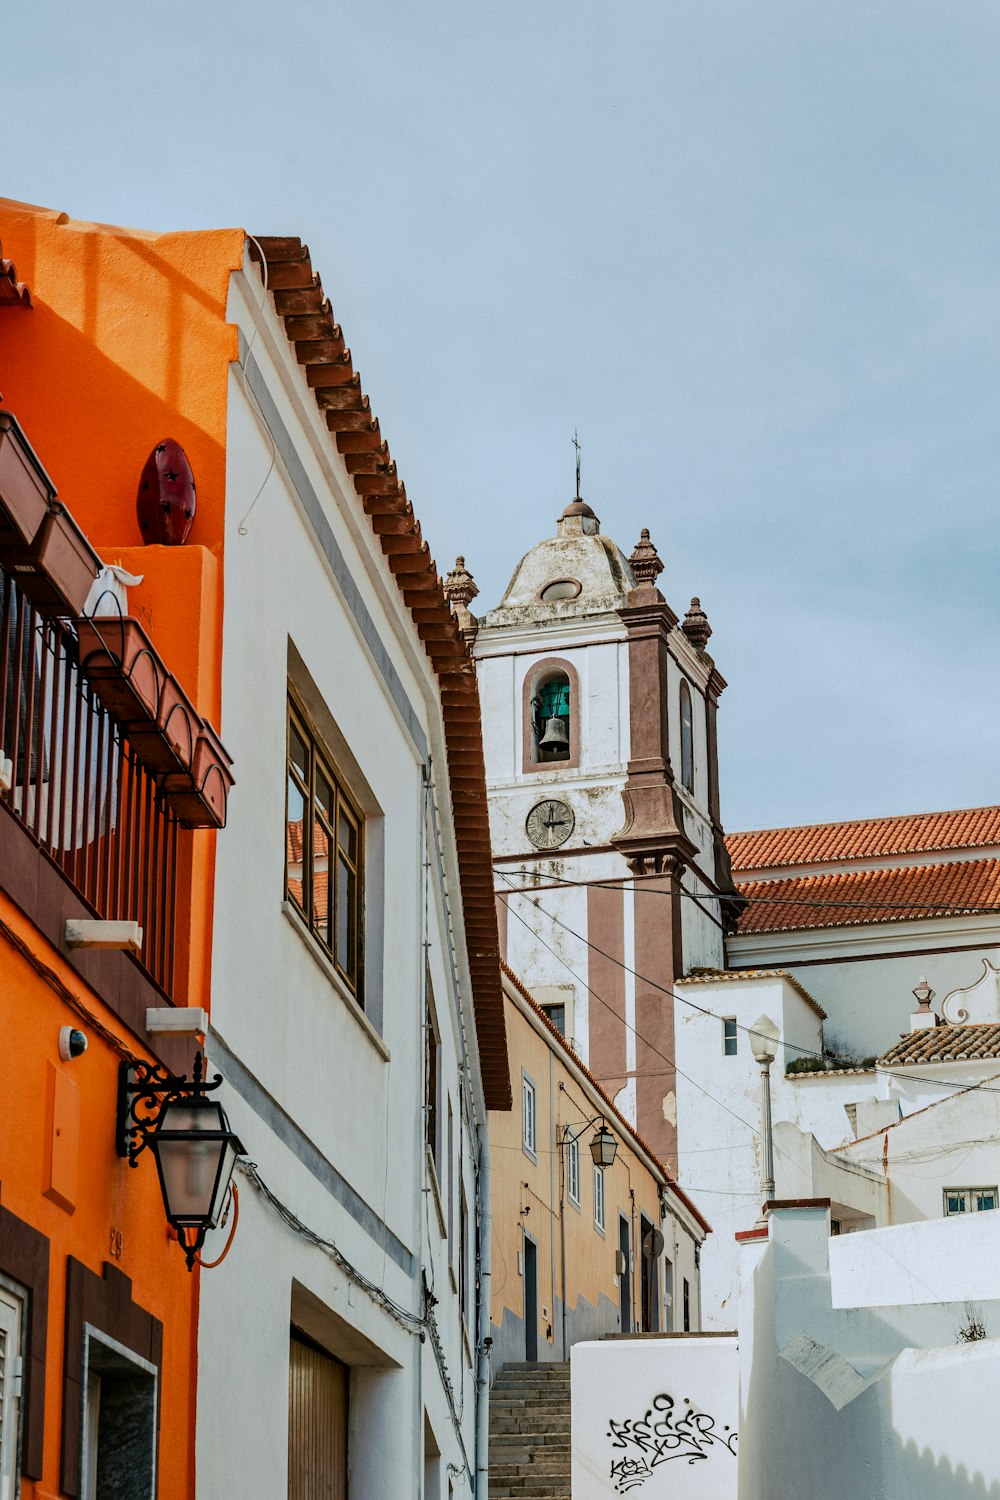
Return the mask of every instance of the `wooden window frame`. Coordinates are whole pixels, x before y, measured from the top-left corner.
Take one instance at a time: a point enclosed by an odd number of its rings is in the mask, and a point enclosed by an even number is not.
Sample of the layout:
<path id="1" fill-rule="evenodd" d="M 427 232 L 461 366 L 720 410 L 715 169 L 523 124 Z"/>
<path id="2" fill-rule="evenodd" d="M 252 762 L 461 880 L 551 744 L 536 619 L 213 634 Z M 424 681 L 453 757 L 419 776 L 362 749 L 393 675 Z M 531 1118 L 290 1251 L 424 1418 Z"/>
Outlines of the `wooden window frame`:
<path id="1" fill-rule="evenodd" d="M 346 788 L 334 762 L 295 694 L 290 689 L 287 696 L 285 805 L 286 852 L 284 886 L 285 899 L 321 947 L 360 1008 L 364 1010 L 365 819 L 357 803 Z M 311 919 L 315 850 L 314 828 L 317 820 L 333 856 L 328 858 L 328 941 L 323 929 Z M 303 803 L 301 901 L 293 892 L 289 876 L 288 825 L 289 784 L 294 783 Z M 347 914 L 349 923 L 353 918 L 353 946 L 348 940 L 348 963 L 353 955 L 354 974 L 338 958 L 339 885 L 342 858 L 355 882 L 354 909 Z M 356 829 L 356 857 L 352 860 L 349 850 L 342 845 L 339 834 L 342 813 Z M 292 758 L 292 728 L 306 749 L 307 776 L 303 778 Z M 332 793 L 333 806 L 329 813 L 322 810 L 316 795 L 317 772 L 321 773 Z"/>

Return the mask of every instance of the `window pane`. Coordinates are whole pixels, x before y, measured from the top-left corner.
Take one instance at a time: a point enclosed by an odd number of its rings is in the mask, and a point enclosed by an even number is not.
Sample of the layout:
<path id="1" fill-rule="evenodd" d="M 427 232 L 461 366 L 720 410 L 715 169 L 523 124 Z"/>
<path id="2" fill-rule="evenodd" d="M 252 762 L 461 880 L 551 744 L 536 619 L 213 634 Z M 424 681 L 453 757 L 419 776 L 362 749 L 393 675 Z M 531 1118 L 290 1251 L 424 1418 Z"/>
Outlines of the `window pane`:
<path id="1" fill-rule="evenodd" d="M 289 775 L 287 789 L 286 880 L 289 897 L 304 911 L 304 887 L 303 830 L 304 799 L 294 776 Z"/>
<path id="2" fill-rule="evenodd" d="M 558 1031 L 561 1036 L 565 1036 L 565 1005 L 554 1005 L 545 1007 L 545 1012 L 553 1026 Z"/>
<path id="3" fill-rule="evenodd" d="M 723 1023 L 724 1027 L 724 1056 L 737 1056 L 738 1042 L 737 1024 L 735 1018 L 726 1018 Z"/>
<path id="4" fill-rule="evenodd" d="M 342 804 L 340 809 L 339 828 L 339 841 L 340 847 L 352 864 L 357 865 L 358 841 L 358 829 L 355 821 L 346 810 Z"/>
<path id="5" fill-rule="evenodd" d="M 317 820 L 314 825 L 313 840 L 312 918 L 314 930 L 327 949 L 332 948 L 329 867 L 329 838 L 323 825 Z"/>
<path id="6" fill-rule="evenodd" d="M 966 1209 L 965 1193 L 950 1191 L 946 1193 L 946 1214 L 950 1215 L 964 1213 Z"/>
<path id="7" fill-rule="evenodd" d="M 321 766 L 317 766 L 316 775 L 316 799 L 317 803 L 324 813 L 327 820 L 332 823 L 334 816 L 334 793 L 332 785 Z"/>
<path id="8" fill-rule="evenodd" d="M 341 856 L 338 856 L 337 921 L 336 954 L 338 963 L 352 981 L 356 978 L 356 876 Z"/>
<path id="9" fill-rule="evenodd" d="M 979 1190 L 976 1194 L 976 1209 L 981 1212 L 986 1211 L 995 1210 L 997 1206 L 997 1189 L 991 1189 L 989 1190 Z"/>
<path id="10" fill-rule="evenodd" d="M 298 772 L 303 781 L 308 781 L 308 750 L 305 742 L 296 727 L 292 720 L 289 725 L 289 756 L 292 764 Z"/>

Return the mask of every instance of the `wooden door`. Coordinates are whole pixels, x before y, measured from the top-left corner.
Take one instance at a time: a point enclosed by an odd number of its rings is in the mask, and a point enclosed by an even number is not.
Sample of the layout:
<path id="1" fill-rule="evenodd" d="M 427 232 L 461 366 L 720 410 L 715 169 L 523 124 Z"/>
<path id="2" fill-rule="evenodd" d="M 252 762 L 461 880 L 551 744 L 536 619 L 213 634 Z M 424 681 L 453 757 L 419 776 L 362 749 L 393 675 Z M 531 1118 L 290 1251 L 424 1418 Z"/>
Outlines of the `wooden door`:
<path id="1" fill-rule="evenodd" d="M 290 1346 L 288 1500 L 347 1500 L 348 1367 L 293 1333 Z"/>

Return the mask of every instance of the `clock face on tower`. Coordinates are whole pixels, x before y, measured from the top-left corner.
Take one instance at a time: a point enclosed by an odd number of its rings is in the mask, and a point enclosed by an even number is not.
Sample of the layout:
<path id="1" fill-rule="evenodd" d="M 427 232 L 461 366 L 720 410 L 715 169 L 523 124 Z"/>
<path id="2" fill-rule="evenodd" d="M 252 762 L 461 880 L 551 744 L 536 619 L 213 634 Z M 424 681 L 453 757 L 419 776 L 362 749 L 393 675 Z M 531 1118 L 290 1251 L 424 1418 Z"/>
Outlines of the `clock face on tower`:
<path id="1" fill-rule="evenodd" d="M 563 844 L 572 834 L 575 824 L 575 818 L 572 810 L 563 800 L 547 799 L 536 804 L 529 813 L 526 820 L 526 831 L 533 844 L 540 849 L 554 849 Z"/>

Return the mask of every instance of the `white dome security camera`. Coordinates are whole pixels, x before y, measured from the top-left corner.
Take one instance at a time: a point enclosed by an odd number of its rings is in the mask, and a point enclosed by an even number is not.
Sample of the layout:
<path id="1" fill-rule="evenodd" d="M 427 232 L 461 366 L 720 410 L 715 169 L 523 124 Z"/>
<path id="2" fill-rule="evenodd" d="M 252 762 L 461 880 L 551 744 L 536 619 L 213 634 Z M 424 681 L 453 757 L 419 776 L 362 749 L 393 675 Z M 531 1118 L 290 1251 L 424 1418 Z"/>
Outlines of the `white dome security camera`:
<path id="1" fill-rule="evenodd" d="M 67 1025 L 60 1028 L 58 1045 L 60 1058 L 65 1061 L 73 1061 L 87 1051 L 89 1043 L 86 1034 L 80 1030 Z"/>

